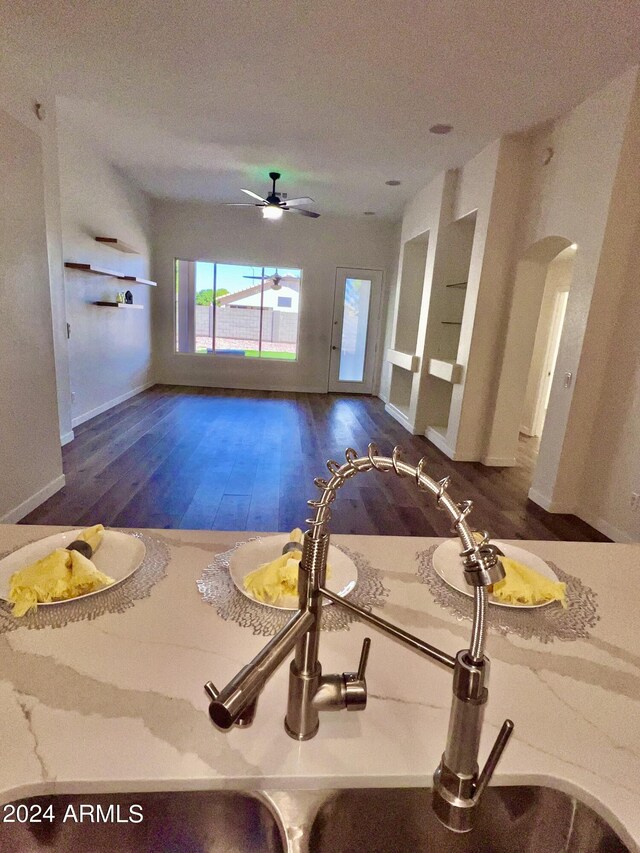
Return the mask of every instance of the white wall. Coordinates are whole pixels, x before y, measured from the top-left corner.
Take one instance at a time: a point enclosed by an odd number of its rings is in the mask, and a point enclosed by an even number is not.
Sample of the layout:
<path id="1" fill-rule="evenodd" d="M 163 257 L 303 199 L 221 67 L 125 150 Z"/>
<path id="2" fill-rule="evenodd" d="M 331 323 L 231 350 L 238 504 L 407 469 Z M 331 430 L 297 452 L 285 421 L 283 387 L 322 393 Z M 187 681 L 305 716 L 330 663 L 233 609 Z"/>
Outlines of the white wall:
<path id="1" fill-rule="evenodd" d="M 55 187 L 47 184 L 51 177 L 49 155 L 42 152 L 51 133 L 52 105 L 46 122 L 37 121 L 33 107 L 35 101 L 46 102 L 48 93 L 39 83 L 9 63 L 7 56 L 3 56 L 0 65 L 0 229 L 0 318 L 3 324 L 0 341 L 0 522 L 16 521 L 64 485 L 60 449 L 60 420 L 58 414 L 47 239 L 47 213 L 56 210 Z"/>
<path id="2" fill-rule="evenodd" d="M 156 201 L 153 206 L 154 261 L 153 272 L 159 284 L 154 322 L 155 375 L 159 382 L 216 387 L 323 392 L 327 390 L 336 267 L 383 269 L 386 287 L 393 262 L 395 229 L 391 223 L 323 215 L 317 221 L 287 213 L 279 222 L 264 221 L 256 211 L 200 203 Z M 190 260 L 210 260 L 303 269 L 303 278 L 300 297 L 299 359 L 295 362 L 175 353 L 173 263 L 175 258 Z"/>
<path id="3" fill-rule="evenodd" d="M 575 388 L 579 403 L 572 408 L 569 430 L 578 451 L 584 447 L 584 465 L 581 469 L 571 468 L 560 486 L 570 488 L 577 497 L 577 513 L 617 541 L 640 541 L 640 508 L 631 509 L 631 492 L 640 492 L 640 290 L 638 286 L 638 273 L 640 257 L 640 86 L 636 85 L 625 129 L 622 149 L 614 185 L 584 340 L 581 363 L 582 383 Z M 581 427 L 578 433 L 573 423 Z"/>
<path id="4" fill-rule="evenodd" d="M 578 245 L 571 288 L 541 446 L 530 497 L 549 510 L 582 513 L 582 479 L 591 434 L 594 404 L 600 393 L 611 325 L 614 320 L 621 267 L 619 248 L 613 252 L 607 249 L 605 238 L 607 230 L 612 240 L 635 225 L 635 220 L 628 221 L 628 214 L 637 215 L 624 204 L 619 221 L 613 229 L 608 226 L 614 199 L 628 179 L 615 190 L 625 140 L 632 142 L 627 130 L 630 107 L 636 98 L 637 69 L 633 69 L 591 96 L 567 115 L 531 137 L 531 192 L 527 203 L 520 254 L 545 237 L 560 236 Z M 556 152 L 548 166 L 542 165 L 541 156 L 548 147 Z M 574 381 L 570 388 L 564 388 L 563 377 L 566 372 L 573 373 Z M 608 269 L 602 266 L 608 256 L 612 262 Z"/>
<path id="5" fill-rule="evenodd" d="M 633 511 L 630 498 L 633 492 L 640 493 L 640 288 L 638 284 L 638 271 L 640 267 L 640 224 L 634 238 L 634 250 L 630 258 L 612 337 L 599 405 L 593 415 L 593 427 L 583 485 L 583 496 L 579 509 L 586 519 L 619 541 L 640 541 L 640 505 Z"/>
<path id="6" fill-rule="evenodd" d="M 55 98 L 49 86 L 33 77 L 31 70 L 5 51 L 0 56 L 0 107 L 6 110 L 40 137 L 42 148 L 43 186 L 52 317 L 54 356 L 56 372 L 57 397 L 60 439 L 64 445 L 74 437 L 71 422 L 71 403 L 67 346 L 60 215 L 59 169 L 57 145 L 57 115 Z M 34 106 L 36 102 L 42 105 L 44 119 L 37 119 Z"/>
<path id="7" fill-rule="evenodd" d="M 159 289 L 65 269 L 67 319 L 71 326 L 69 361 L 74 426 L 149 386 L 153 381 L 151 343 L 152 308 Z M 149 279 L 150 253 L 150 204 L 146 195 L 120 173 L 83 139 L 79 130 L 65 121 L 65 111 L 62 103 L 59 120 L 59 150 L 63 249 L 65 260 L 86 263 Z M 132 290 L 135 302 L 144 306 L 144 310 L 121 310 L 93 305 L 94 301 L 115 301 L 117 291 Z M 135 247 L 141 254 L 124 254 L 94 241 L 95 236 L 115 237 Z"/>

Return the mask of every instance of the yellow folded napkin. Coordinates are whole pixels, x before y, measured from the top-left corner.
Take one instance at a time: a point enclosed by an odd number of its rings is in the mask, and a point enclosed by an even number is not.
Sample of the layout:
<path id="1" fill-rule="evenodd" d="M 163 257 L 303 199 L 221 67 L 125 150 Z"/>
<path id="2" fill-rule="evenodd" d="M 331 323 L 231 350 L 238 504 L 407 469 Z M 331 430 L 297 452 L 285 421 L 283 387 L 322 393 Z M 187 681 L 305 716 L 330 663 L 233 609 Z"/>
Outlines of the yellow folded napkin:
<path id="1" fill-rule="evenodd" d="M 115 581 L 98 570 L 93 562 L 78 552 L 59 548 L 40 560 L 14 573 L 11 578 L 8 599 L 14 603 L 12 614 L 19 618 L 32 609 L 36 609 L 38 604 L 74 598 L 111 584 Z M 95 551 L 101 542 L 104 528 L 99 524 L 82 532 L 76 539 L 88 542 Z"/>
<path id="2" fill-rule="evenodd" d="M 504 603 L 532 605 L 557 600 L 562 604 L 563 608 L 567 609 L 566 596 L 566 583 L 556 582 L 549 579 L 523 564 L 506 557 L 499 557 L 506 574 L 504 579 L 492 585 L 492 593 L 495 598 Z"/>
<path id="3" fill-rule="evenodd" d="M 302 548 L 302 532 L 299 527 L 290 532 L 289 541 L 300 544 L 300 553 L 295 549 L 278 557 L 246 575 L 243 580 L 243 587 L 258 600 L 266 603 L 275 604 L 284 596 L 298 596 L 298 569 Z M 327 576 L 330 576 L 330 570 L 328 565 L 327 570 Z"/>
<path id="4" fill-rule="evenodd" d="M 98 524 L 84 530 L 77 536 L 77 540 L 87 542 L 91 547 L 94 554 L 97 551 L 102 541 L 104 533 L 104 527 L 102 524 Z"/>

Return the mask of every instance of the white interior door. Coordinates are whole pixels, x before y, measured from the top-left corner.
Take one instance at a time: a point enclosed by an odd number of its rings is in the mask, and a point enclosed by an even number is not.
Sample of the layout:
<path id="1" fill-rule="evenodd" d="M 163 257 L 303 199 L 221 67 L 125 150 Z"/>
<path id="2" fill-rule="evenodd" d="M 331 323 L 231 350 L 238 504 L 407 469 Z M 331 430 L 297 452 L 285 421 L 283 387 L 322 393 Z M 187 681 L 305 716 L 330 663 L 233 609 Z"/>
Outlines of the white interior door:
<path id="1" fill-rule="evenodd" d="M 382 271 L 338 268 L 336 274 L 332 342 L 328 388 L 332 392 L 360 393 L 371 394 L 373 389 L 376 349 L 379 332 L 382 285 Z"/>

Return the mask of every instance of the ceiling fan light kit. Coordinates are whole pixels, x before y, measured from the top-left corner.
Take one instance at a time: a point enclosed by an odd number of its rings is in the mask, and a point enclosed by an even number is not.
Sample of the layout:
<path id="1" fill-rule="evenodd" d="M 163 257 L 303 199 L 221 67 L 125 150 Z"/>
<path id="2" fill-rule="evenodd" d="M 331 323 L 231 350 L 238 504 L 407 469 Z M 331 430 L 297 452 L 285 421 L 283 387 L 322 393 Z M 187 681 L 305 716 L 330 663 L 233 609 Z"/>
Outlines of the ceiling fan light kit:
<path id="1" fill-rule="evenodd" d="M 303 197 L 285 200 L 285 195 L 278 196 L 276 192 L 276 181 L 280 179 L 281 174 L 277 172 L 270 172 L 269 176 L 272 181 L 272 187 L 268 196 L 264 198 L 251 190 L 241 188 L 243 192 L 258 201 L 251 203 L 226 203 L 231 206 L 253 206 L 261 208 L 264 219 L 277 220 L 281 218 L 284 211 L 297 213 L 312 218 L 318 218 L 320 214 L 303 208 L 304 205 L 313 204 L 314 200 L 309 197 Z"/>
<path id="2" fill-rule="evenodd" d="M 262 215 L 264 219 L 271 220 L 277 220 L 281 219 L 283 214 L 283 210 L 278 206 L 270 204 L 262 207 Z"/>

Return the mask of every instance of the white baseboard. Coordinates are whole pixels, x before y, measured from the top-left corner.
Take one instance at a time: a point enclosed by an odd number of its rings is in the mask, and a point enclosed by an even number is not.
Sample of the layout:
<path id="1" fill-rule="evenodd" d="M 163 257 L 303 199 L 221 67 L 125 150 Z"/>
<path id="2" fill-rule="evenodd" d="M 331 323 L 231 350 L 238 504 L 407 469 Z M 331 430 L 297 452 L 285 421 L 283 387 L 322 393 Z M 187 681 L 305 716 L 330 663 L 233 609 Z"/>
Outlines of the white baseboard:
<path id="1" fill-rule="evenodd" d="M 188 380 L 164 378 L 166 379 L 157 379 L 149 385 L 139 390 L 156 385 L 168 385 L 229 390 L 245 390 L 265 392 L 271 391 L 289 393 L 306 393 L 325 394 L 329 393 L 326 381 L 323 385 L 313 386 L 304 386 L 293 384 L 263 383 L 241 382 L 237 381 L 231 382 L 224 380 L 207 382 L 201 379 Z"/>
<path id="2" fill-rule="evenodd" d="M 389 397 L 381 391 L 379 390 L 377 396 L 386 404 L 390 403 L 389 402 Z"/>
<path id="3" fill-rule="evenodd" d="M 447 455 L 450 459 L 454 459 L 454 451 L 448 444 L 444 436 L 435 429 L 428 427 L 425 432 L 425 437 L 435 445 L 439 449 Z"/>
<path id="4" fill-rule="evenodd" d="M 61 446 L 64 446 L 74 440 L 74 430 L 69 431 L 60 435 Z"/>
<path id="5" fill-rule="evenodd" d="M 495 457 L 485 456 L 480 459 L 481 463 L 487 466 L 504 467 L 512 467 L 517 465 L 516 457 Z"/>
<path id="6" fill-rule="evenodd" d="M 476 453 L 472 453 L 462 450 L 462 451 L 454 449 L 447 441 L 445 434 L 443 434 L 443 428 L 438 429 L 438 427 L 428 426 L 425 431 L 424 436 L 439 449 L 449 457 L 452 461 L 469 462 L 474 462 L 479 461 Z"/>
<path id="7" fill-rule="evenodd" d="M 98 415 L 131 398 L 154 386 L 157 381 L 152 381 L 129 391 L 83 414 L 72 419 L 72 427 L 76 427 Z"/>
<path id="8" fill-rule="evenodd" d="M 630 543 L 637 542 L 638 538 L 634 539 L 632 535 L 598 516 L 594 516 L 590 512 L 572 506 L 555 503 L 547 496 L 537 490 L 532 488 L 528 494 L 529 498 L 548 512 L 554 513 L 575 515 L 582 520 L 612 540 L 617 543 Z"/>
<path id="9" fill-rule="evenodd" d="M 576 515 L 585 522 L 593 527 L 603 533 L 615 542 L 637 542 L 630 533 L 617 527 L 599 516 L 586 512 L 573 506 L 565 506 L 555 503 L 546 495 L 544 495 L 536 489 L 529 489 L 529 498 L 548 512 L 563 513 L 572 515 Z"/>
<path id="10" fill-rule="evenodd" d="M 538 491 L 537 489 L 531 488 L 528 493 L 528 498 L 550 513 L 564 514 L 576 514 L 574 505 L 565 505 L 555 502 L 548 496 Z"/>
<path id="11" fill-rule="evenodd" d="M 7 524 L 16 523 L 33 510 L 58 491 L 64 487 L 65 483 L 65 475 L 60 475 L 33 495 L 11 510 L 0 518 L 0 523 L 5 523 Z"/>
<path id="12" fill-rule="evenodd" d="M 612 540 L 617 543 L 631 543 L 638 542 L 640 537 L 633 538 L 633 536 L 627 532 L 616 527 L 601 517 L 593 516 L 588 512 L 584 512 L 580 510 L 574 513 L 588 524 Z"/>
<path id="13" fill-rule="evenodd" d="M 407 431 L 413 435 L 419 434 L 415 430 L 413 426 L 404 413 L 391 403 L 387 403 L 385 406 L 385 411 L 389 414 L 404 427 Z"/>

